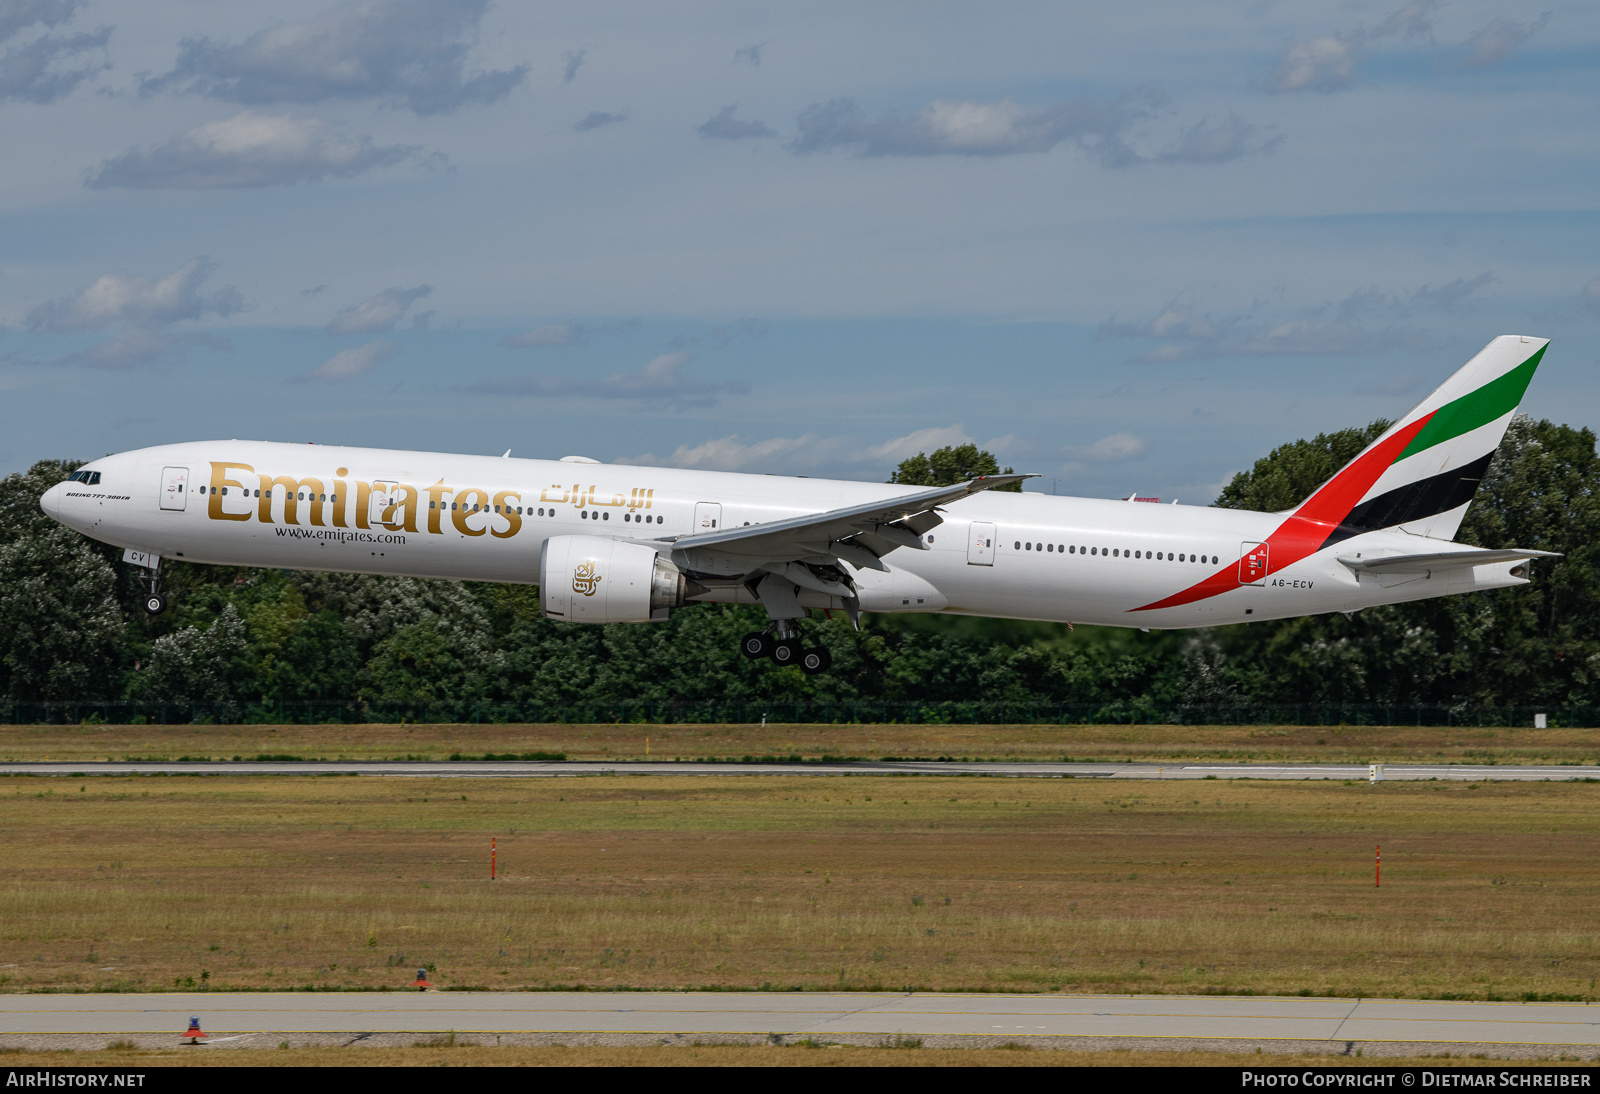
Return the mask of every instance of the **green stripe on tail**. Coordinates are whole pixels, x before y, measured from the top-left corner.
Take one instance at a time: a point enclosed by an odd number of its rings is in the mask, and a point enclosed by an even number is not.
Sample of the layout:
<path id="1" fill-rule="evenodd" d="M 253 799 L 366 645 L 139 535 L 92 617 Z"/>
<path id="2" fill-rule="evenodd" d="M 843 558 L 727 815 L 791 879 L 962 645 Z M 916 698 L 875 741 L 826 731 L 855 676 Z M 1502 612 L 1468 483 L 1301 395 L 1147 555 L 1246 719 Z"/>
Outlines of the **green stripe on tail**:
<path id="1" fill-rule="evenodd" d="M 1424 427 L 1401 453 L 1396 462 L 1494 421 L 1515 409 L 1519 404 L 1547 347 L 1543 346 L 1523 363 L 1498 378 L 1438 409 Z"/>

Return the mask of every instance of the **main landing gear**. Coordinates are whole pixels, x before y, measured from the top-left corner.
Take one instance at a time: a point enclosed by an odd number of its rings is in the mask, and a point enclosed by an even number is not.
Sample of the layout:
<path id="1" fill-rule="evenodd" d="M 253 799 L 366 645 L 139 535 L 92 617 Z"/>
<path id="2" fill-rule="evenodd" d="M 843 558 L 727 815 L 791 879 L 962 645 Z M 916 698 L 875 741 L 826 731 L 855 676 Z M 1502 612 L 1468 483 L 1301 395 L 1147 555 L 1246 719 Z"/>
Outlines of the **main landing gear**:
<path id="1" fill-rule="evenodd" d="M 805 674 L 814 675 L 827 671 L 831 666 L 831 654 L 825 647 L 803 648 L 793 620 L 778 620 L 766 631 L 752 632 L 744 636 L 740 644 L 741 652 L 749 659 L 769 658 L 778 666 L 798 665 Z"/>

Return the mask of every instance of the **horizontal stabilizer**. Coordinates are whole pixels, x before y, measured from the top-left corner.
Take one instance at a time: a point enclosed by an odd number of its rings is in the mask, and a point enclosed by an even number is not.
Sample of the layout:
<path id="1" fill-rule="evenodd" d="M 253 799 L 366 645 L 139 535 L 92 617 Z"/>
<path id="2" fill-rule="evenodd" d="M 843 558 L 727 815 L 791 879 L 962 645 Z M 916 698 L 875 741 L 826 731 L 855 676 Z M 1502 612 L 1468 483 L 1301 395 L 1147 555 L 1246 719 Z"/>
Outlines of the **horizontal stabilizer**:
<path id="1" fill-rule="evenodd" d="M 1561 557 L 1558 553 L 1536 550 L 1506 549 L 1502 550 L 1459 550 L 1443 552 L 1381 556 L 1370 558 L 1340 557 L 1338 561 L 1353 571 L 1379 574 L 1404 573 L 1427 573 L 1439 570 L 1527 560 L 1537 558 Z"/>

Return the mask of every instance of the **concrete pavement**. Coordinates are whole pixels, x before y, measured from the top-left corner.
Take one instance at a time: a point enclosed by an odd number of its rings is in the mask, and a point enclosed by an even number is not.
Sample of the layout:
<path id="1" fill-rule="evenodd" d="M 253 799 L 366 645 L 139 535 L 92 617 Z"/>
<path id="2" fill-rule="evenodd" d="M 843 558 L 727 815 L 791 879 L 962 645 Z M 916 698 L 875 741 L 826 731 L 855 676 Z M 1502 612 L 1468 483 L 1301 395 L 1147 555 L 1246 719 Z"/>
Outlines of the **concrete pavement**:
<path id="1" fill-rule="evenodd" d="M 100 1047 L 115 1037 L 152 1045 L 174 1045 L 193 1014 L 217 1044 L 270 1048 L 281 1042 L 403 1044 L 452 1032 L 477 1043 L 671 1043 L 677 1040 L 873 1043 L 917 1037 L 930 1044 L 993 1044 L 1014 1041 L 1048 1047 L 1220 1047 L 1237 1050 L 1346 1052 L 1360 1046 L 1367 1055 L 1425 1051 L 1486 1051 L 1493 1055 L 1600 1055 L 1600 1006 L 1568 1003 L 1498 1003 L 1282 997 L 1095 996 L 1049 994 L 637 992 L 215 993 L 154 994 L 37 994 L 0 996 L 0 1046 Z"/>

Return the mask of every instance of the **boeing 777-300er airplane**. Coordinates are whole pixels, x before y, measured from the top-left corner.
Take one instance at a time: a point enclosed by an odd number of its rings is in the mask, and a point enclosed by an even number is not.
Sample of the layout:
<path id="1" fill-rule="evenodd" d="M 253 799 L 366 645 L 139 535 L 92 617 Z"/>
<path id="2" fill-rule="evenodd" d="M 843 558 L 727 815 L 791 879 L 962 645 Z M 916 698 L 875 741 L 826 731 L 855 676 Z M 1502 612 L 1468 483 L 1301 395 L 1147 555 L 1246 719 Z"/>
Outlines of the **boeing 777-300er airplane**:
<path id="1" fill-rule="evenodd" d="M 1276 514 L 990 491 L 1029 476 L 997 475 L 939 488 L 607 464 L 574 455 L 553 461 L 232 440 L 163 445 L 93 460 L 43 494 L 45 513 L 88 536 L 125 548 L 125 560 L 147 569 L 147 611 L 163 611 L 160 560 L 537 584 L 546 616 L 578 623 L 647 623 L 699 601 L 762 605 L 771 622 L 742 640 L 743 653 L 821 673 L 830 665 L 826 649 L 803 647 L 797 623 L 811 609 L 841 610 L 857 623 L 860 612 L 931 612 L 1146 628 L 1186 628 L 1323 613 L 1527 583 L 1527 561 L 1549 551 L 1480 549 L 1452 539 L 1547 346 L 1546 339 L 1501 335 L 1295 509 Z"/>

